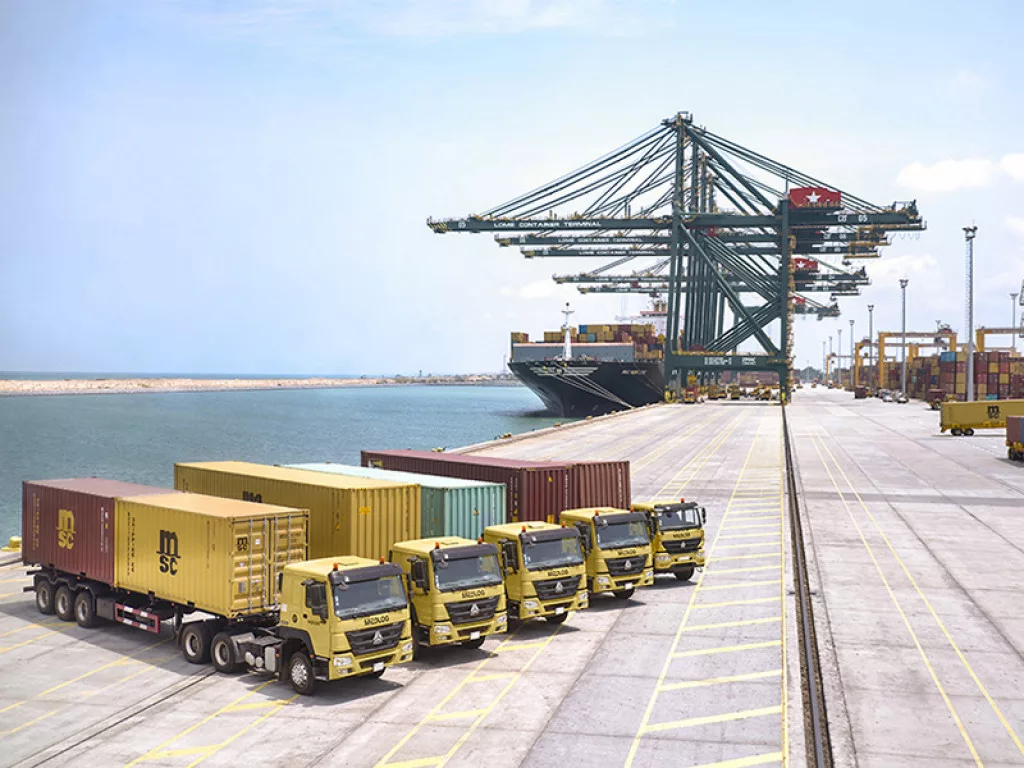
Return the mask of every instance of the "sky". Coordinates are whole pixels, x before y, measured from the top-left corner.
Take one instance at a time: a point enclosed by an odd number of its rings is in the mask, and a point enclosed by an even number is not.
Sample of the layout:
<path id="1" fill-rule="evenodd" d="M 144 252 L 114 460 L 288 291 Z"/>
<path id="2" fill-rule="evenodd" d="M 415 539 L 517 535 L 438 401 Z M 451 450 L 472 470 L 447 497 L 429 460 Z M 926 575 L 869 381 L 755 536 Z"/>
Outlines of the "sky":
<path id="1" fill-rule="evenodd" d="M 516 249 L 498 247 L 489 235 L 434 235 L 425 220 L 481 212 L 590 161 L 685 109 L 708 129 L 880 205 L 914 198 L 929 228 L 894 240 L 879 259 L 864 263 L 873 282 L 861 296 L 841 298 L 842 318 L 797 321 L 795 364 L 820 364 L 823 338 L 867 334 L 867 304 L 874 304 L 874 330 L 900 329 L 900 277 L 906 277 L 908 330 L 964 326 L 964 225 L 976 224 L 975 323 L 994 327 L 1011 321 L 1010 295 L 1024 280 L 1024 59 L 1020 43 L 1024 6 L 1017 2 L 865 2 L 841 6 L 817 2 L 701 2 L 678 0 L 362 0 L 114 1 L 88 0 L 0 0 L 0 370 L 310 374 L 498 371 L 512 330 L 536 334 L 560 326 L 562 304 L 571 300 L 579 323 L 606 323 L 644 307 L 641 297 L 583 296 L 549 277 L 581 266 L 549 259 L 524 260 Z"/>

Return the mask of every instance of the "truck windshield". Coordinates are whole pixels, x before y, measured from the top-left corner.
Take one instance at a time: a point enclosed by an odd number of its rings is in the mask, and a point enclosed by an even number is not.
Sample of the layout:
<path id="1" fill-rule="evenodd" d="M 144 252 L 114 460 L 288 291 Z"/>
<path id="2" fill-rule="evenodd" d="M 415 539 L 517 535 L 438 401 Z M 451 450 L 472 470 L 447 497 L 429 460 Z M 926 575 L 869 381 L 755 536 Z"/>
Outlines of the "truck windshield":
<path id="1" fill-rule="evenodd" d="M 368 581 L 349 582 L 344 589 L 341 585 L 336 585 L 333 592 L 335 614 L 340 619 L 347 619 L 406 608 L 407 602 L 403 583 L 399 574 Z"/>
<path id="2" fill-rule="evenodd" d="M 684 508 L 680 505 L 657 507 L 658 519 L 661 530 L 677 530 L 697 527 L 701 525 L 698 507 Z"/>
<path id="3" fill-rule="evenodd" d="M 523 559 L 527 570 L 537 570 L 582 564 L 583 560 L 578 536 L 567 536 L 561 538 L 536 541 L 521 541 L 523 545 Z"/>
<path id="4" fill-rule="evenodd" d="M 501 570 L 499 566 L 497 554 L 490 554 L 461 558 L 449 558 L 444 563 L 434 562 L 434 568 L 435 578 L 438 589 L 442 591 L 450 591 L 475 587 L 494 586 L 502 583 Z"/>
<path id="5" fill-rule="evenodd" d="M 649 543 L 647 528 L 643 521 L 632 520 L 621 522 L 614 522 L 608 521 L 607 524 L 595 523 L 598 546 L 602 549 L 611 549 L 632 546 L 641 546 Z"/>

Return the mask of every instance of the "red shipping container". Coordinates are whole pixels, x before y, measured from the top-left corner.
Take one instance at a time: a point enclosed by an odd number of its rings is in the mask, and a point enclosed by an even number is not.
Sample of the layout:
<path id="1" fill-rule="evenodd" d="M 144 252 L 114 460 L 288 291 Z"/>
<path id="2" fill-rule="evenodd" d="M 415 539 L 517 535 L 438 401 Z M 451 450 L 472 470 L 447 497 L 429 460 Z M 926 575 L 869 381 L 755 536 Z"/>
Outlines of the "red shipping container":
<path id="1" fill-rule="evenodd" d="M 999 372 L 1002 374 L 1010 374 L 1010 363 L 1008 358 L 1006 359 L 1001 359 L 999 363 Z"/>
<path id="2" fill-rule="evenodd" d="M 1017 442 L 1024 443 L 1024 416 L 1008 415 L 1006 419 L 1006 441 L 1009 443 Z"/>
<path id="3" fill-rule="evenodd" d="M 386 469 L 501 483 L 506 486 L 508 522 L 533 521 L 557 522 L 560 511 L 572 507 L 569 503 L 569 467 L 564 464 L 526 461 L 483 456 L 408 450 L 361 451 L 361 465 L 374 466 Z"/>
<path id="4" fill-rule="evenodd" d="M 595 461 L 576 463 L 570 466 L 569 483 L 569 508 L 594 507 L 613 507 L 621 509 L 629 509 L 631 502 L 631 478 L 629 461 Z"/>
<path id="5" fill-rule="evenodd" d="M 116 498 L 163 493 L 177 493 L 174 489 L 159 488 L 99 478 L 82 478 L 41 481 L 27 481 L 23 483 L 22 534 L 22 561 L 26 564 L 49 566 L 62 571 L 110 584 L 114 581 L 114 503 Z"/>

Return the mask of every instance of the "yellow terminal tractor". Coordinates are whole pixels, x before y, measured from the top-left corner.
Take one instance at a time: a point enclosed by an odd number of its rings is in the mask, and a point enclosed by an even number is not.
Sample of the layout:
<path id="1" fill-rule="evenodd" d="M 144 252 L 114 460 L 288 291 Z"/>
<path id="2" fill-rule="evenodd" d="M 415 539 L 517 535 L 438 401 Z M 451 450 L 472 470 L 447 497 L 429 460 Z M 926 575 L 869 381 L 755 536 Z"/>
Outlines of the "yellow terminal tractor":
<path id="1" fill-rule="evenodd" d="M 644 513 L 612 508 L 566 509 L 560 515 L 561 522 L 577 528 L 583 540 L 589 594 L 611 593 L 619 599 L 627 599 L 632 596 L 637 586 L 649 586 L 653 584 L 653 571 L 649 533 Z"/>
<path id="2" fill-rule="evenodd" d="M 657 500 L 633 503 L 631 509 L 646 515 L 652 541 L 655 573 L 673 573 L 677 579 L 685 581 L 692 578 L 695 568 L 703 568 L 705 564 L 704 546 L 705 540 L 704 525 L 706 521 L 706 510 L 695 502 L 669 500 Z"/>
<path id="3" fill-rule="evenodd" d="M 412 629 L 414 641 L 419 646 L 434 646 L 458 644 L 471 648 L 479 648 L 487 636 L 508 631 L 504 586 L 497 548 L 494 544 L 457 537 L 442 537 L 396 542 L 390 550 L 390 561 L 402 569 L 406 576 L 412 610 Z"/>
<path id="4" fill-rule="evenodd" d="M 541 522 L 491 525 L 483 531 L 483 539 L 499 548 L 503 561 L 508 612 L 511 618 L 522 620 L 545 618 L 549 623 L 561 624 L 572 611 L 588 607 L 588 595 L 581 537 L 576 528 Z"/>

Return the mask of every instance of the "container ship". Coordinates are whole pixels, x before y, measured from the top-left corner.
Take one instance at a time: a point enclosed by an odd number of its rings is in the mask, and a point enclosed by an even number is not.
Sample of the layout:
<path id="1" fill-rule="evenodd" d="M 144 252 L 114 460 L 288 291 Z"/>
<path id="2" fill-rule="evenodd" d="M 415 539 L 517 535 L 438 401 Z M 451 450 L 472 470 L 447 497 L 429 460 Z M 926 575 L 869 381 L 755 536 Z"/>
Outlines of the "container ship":
<path id="1" fill-rule="evenodd" d="M 527 333 L 515 332 L 511 333 L 511 355 L 509 368 L 516 377 L 538 395 L 549 411 L 560 416 L 580 418 L 658 402 L 663 399 L 665 386 L 664 369 L 665 327 L 667 315 L 665 302 L 655 302 L 650 309 L 641 311 L 636 323 L 570 326 L 571 309 L 562 310 L 566 320 L 561 330 L 544 332 L 543 341 L 531 342 Z"/>

